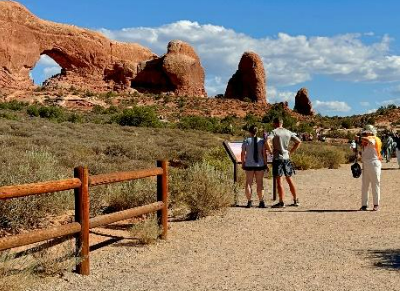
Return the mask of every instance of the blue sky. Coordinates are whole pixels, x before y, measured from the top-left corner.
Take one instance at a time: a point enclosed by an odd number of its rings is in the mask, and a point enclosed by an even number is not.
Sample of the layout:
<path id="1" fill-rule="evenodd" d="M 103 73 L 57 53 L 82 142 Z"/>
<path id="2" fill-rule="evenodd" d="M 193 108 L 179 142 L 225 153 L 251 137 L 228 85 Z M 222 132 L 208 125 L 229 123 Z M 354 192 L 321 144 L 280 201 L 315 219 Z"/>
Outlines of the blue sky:
<path id="1" fill-rule="evenodd" d="M 364 0 L 309 1 L 293 0 L 211 1 L 207 0 L 199 1 L 139 1 L 71 0 L 67 1 L 25 0 L 20 2 L 35 14 L 43 19 L 75 25 L 101 31 L 107 36 L 116 40 L 141 43 L 161 55 L 165 53 L 168 40 L 181 39 L 190 43 L 199 54 L 206 72 L 206 88 L 210 96 L 224 92 L 227 82 L 236 69 L 242 53 L 247 50 L 255 51 L 262 57 L 267 74 L 267 93 L 269 102 L 288 101 L 292 105 L 296 91 L 303 87 L 307 87 L 316 110 L 325 115 L 349 115 L 367 112 L 391 103 L 400 104 L 400 16 L 400 2 L 387 0 L 376 1 Z M 36 82 L 56 72 L 57 68 L 48 60 L 42 59 L 32 74 Z"/>

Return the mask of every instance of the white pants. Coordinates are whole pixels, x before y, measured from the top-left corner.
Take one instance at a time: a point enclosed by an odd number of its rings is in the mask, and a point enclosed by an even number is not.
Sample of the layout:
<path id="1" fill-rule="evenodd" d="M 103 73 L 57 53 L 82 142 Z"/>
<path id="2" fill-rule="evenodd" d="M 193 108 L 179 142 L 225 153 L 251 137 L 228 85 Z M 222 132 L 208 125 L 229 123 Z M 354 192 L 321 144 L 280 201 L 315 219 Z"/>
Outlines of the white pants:
<path id="1" fill-rule="evenodd" d="M 400 150 L 396 148 L 396 153 L 397 161 L 400 168 Z"/>
<path id="2" fill-rule="evenodd" d="M 374 205 L 379 205 L 380 199 L 380 186 L 381 166 L 381 162 L 378 160 L 373 160 L 375 161 L 363 162 L 362 183 L 362 206 L 368 206 L 368 202 L 369 196 L 368 194 L 370 185 L 371 185 L 373 197 L 373 201 Z"/>

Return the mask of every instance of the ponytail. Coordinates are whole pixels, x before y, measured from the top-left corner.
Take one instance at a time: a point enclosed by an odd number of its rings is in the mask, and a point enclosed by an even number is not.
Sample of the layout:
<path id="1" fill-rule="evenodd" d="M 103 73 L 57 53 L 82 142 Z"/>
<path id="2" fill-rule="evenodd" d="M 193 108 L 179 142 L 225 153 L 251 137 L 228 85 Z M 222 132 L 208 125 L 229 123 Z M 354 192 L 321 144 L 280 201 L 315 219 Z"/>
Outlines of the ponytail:
<path id="1" fill-rule="evenodd" d="M 253 156 L 255 162 L 258 163 L 259 159 L 258 154 L 258 149 L 257 136 L 254 136 L 253 139 L 253 143 L 254 147 Z"/>

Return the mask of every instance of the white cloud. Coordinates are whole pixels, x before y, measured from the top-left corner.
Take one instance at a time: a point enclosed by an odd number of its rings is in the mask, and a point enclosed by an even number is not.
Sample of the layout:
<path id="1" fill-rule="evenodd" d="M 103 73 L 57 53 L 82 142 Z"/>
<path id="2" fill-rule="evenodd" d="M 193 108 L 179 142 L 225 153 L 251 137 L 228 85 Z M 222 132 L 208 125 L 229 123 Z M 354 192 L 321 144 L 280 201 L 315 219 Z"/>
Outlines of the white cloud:
<path id="1" fill-rule="evenodd" d="M 236 70 L 242 53 L 249 50 L 254 51 L 262 57 L 267 73 L 268 86 L 284 86 L 298 84 L 312 79 L 313 75 L 325 75 L 330 76 L 337 80 L 343 80 L 355 82 L 384 82 L 400 80 L 400 56 L 392 55 L 389 47 L 391 40 L 388 36 L 383 36 L 379 41 L 367 44 L 362 41 L 363 38 L 372 36 L 377 39 L 372 33 L 360 34 L 346 34 L 329 37 L 318 36 L 314 37 L 308 37 L 303 35 L 293 36 L 283 33 L 273 37 L 255 38 L 224 27 L 210 24 L 202 24 L 186 20 L 176 22 L 153 28 L 148 27 L 128 28 L 120 30 L 114 30 L 100 29 L 104 34 L 112 39 L 129 42 L 137 42 L 152 49 L 156 54 L 165 54 L 167 43 L 173 39 L 180 39 L 191 44 L 197 51 L 208 76 L 217 76 L 226 81 Z"/>
<path id="2" fill-rule="evenodd" d="M 366 101 L 363 101 L 359 102 L 360 105 L 364 107 L 366 107 L 370 106 L 370 102 Z"/>
<path id="3" fill-rule="evenodd" d="M 40 59 L 39 60 L 36 64 L 32 71 L 30 73 L 31 78 L 34 79 L 35 76 L 37 80 L 34 80 L 39 84 L 41 83 L 52 76 L 57 74 L 61 72 L 61 68 L 53 59 L 46 55 L 41 55 Z M 32 72 L 35 71 L 34 75 Z"/>
<path id="4" fill-rule="evenodd" d="M 59 66 L 52 58 L 46 55 L 41 55 L 39 60 L 36 65 L 37 67 L 37 65 L 41 66 L 39 65 L 46 66 Z"/>
<path id="5" fill-rule="evenodd" d="M 221 77 L 217 76 L 211 76 L 213 77 L 206 76 L 205 83 L 205 88 L 209 96 L 214 96 L 218 94 L 224 94 L 225 92 L 228 80 L 222 79 Z"/>
<path id="6" fill-rule="evenodd" d="M 267 98 L 269 103 L 287 102 L 293 105 L 295 100 L 296 92 L 286 91 L 280 91 L 276 88 L 271 86 L 272 87 L 267 88 Z"/>
<path id="7" fill-rule="evenodd" d="M 325 112 L 348 112 L 352 109 L 351 108 L 346 102 L 340 101 L 324 101 L 316 100 L 313 107 L 318 111 Z"/>
<path id="8" fill-rule="evenodd" d="M 57 66 L 52 66 L 50 67 L 45 67 L 43 70 L 44 78 L 47 79 L 53 76 L 54 75 L 59 74 L 61 71 L 61 67 Z"/>
<path id="9" fill-rule="evenodd" d="M 380 102 L 377 102 L 378 105 L 382 105 L 385 106 L 393 104 L 398 105 L 400 105 L 400 98 L 395 98 L 397 99 L 392 99 L 384 100 Z"/>
<path id="10" fill-rule="evenodd" d="M 379 109 L 375 108 L 373 109 L 371 109 L 366 112 L 367 114 L 374 113 Z"/>

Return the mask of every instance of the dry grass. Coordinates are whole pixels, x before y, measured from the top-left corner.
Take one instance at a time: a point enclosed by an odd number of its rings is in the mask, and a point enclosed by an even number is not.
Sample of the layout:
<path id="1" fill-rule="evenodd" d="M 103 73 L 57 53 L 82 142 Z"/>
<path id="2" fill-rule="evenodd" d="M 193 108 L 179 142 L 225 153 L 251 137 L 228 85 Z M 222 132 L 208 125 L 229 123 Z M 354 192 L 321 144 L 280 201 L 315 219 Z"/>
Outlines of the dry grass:
<path id="1" fill-rule="evenodd" d="M 224 137 L 196 131 L 184 131 L 173 129 L 160 129 L 125 127 L 111 125 L 56 123 L 43 119 L 34 118 L 29 122 L 25 121 L 2 120 L 0 127 L 0 159 L 2 166 L 0 181 L 1 185 L 9 185 L 59 179 L 72 176 L 73 168 L 79 165 L 88 165 L 91 174 L 104 173 L 154 167 L 157 159 L 169 159 L 185 167 L 202 159 L 207 149 L 220 145 Z M 6 201 L 0 205 L 0 222 L 3 229 L 17 230 L 20 228 L 35 227 L 42 223 L 46 215 L 59 213 L 72 208 L 73 198 L 72 193 L 65 192 L 37 197 Z M 118 203 L 123 208 L 142 203 L 154 188 L 147 189 L 152 183 L 144 182 L 108 187 L 95 187 L 91 193 L 92 215 L 99 213 L 106 206 L 111 205 L 117 207 Z M 122 205 L 124 200 L 129 200 L 128 205 Z M 132 194 L 137 191 L 142 193 Z M 134 199 L 131 195 L 137 195 Z"/>
<path id="2" fill-rule="evenodd" d="M 37 280 L 41 277 L 60 275 L 67 271 L 72 271 L 75 267 L 78 261 L 75 255 L 73 240 L 69 239 L 55 239 L 55 240 L 43 243 L 43 244 L 34 248 L 19 252 L 4 251 L 0 253 L 0 291 L 21 291 L 25 290 L 32 285 L 36 284 Z"/>
<path id="3" fill-rule="evenodd" d="M 235 191 L 232 181 L 233 171 L 232 164 L 221 146 L 223 140 L 233 138 L 226 135 L 217 135 L 199 131 L 162 128 L 123 127 L 115 124 L 73 123 L 67 122 L 59 123 L 47 119 L 31 118 L 17 114 L 15 119 L 0 118 L 0 160 L 2 168 L 0 175 L 0 185 L 7 185 L 28 183 L 72 177 L 74 167 L 87 164 L 91 174 L 105 173 L 154 167 L 157 159 L 167 159 L 178 168 L 170 168 L 170 194 L 172 215 L 196 220 L 232 205 Z M 56 216 L 73 208 L 73 195 L 71 191 L 48 195 L 5 201 L 0 204 L 0 229 L 2 233 L 18 232 L 22 229 L 47 227 L 49 215 Z M 153 178 L 136 181 L 91 188 L 91 215 L 121 210 L 153 202 L 156 197 L 156 184 Z M 77 262 L 71 249 L 61 254 L 46 249 L 28 257 L 30 262 L 26 268 L 29 272 L 15 272 L 16 268 L 10 266 L 11 262 L 17 262 L 18 268 L 28 263 L 10 258 L 0 263 L 0 271 L 8 280 L 0 279 L 0 290 L 14 291 L 18 289 L 19 282 L 28 282 L 36 275 L 55 275 L 72 268 Z M 334 167 L 345 159 L 345 155 L 339 150 L 309 145 L 304 145 L 298 155 L 294 156 L 296 164 L 302 168 Z M 142 243 L 152 243 L 159 233 L 159 229 L 154 219 L 144 220 L 132 228 L 131 233 Z M 239 171 L 239 186 L 244 180 L 244 174 Z"/>
<path id="4" fill-rule="evenodd" d="M 141 220 L 133 225 L 130 230 L 130 233 L 133 238 L 137 239 L 140 244 L 151 244 L 156 242 L 161 232 L 160 228 L 157 222 L 157 219 L 155 215 L 151 215 L 151 216 L 142 220 Z"/>
<path id="5" fill-rule="evenodd" d="M 171 175 L 171 201 L 174 208 L 185 211 L 188 219 L 197 219 L 209 215 L 218 210 L 226 208 L 232 205 L 234 196 L 233 197 L 234 190 L 232 180 L 224 173 L 215 169 L 215 168 L 206 162 L 197 163 L 192 166 L 186 171 L 178 171 Z"/>
<path id="6" fill-rule="evenodd" d="M 347 145 L 336 145 L 317 143 L 303 143 L 297 152 L 293 153 L 292 160 L 296 166 L 296 168 L 304 170 L 311 169 L 320 169 L 320 168 L 337 169 L 341 164 L 348 163 L 351 156 L 351 151 Z"/>

